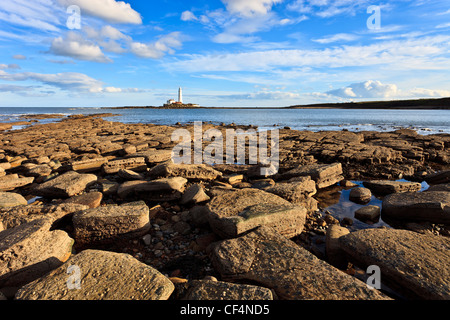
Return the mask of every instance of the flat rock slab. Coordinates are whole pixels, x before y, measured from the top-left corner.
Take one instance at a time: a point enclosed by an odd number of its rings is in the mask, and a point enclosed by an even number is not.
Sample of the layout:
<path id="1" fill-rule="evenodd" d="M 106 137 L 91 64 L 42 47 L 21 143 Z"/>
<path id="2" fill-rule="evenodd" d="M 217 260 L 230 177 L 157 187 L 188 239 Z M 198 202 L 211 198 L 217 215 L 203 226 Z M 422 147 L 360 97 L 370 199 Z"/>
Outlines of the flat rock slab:
<path id="1" fill-rule="evenodd" d="M 135 158 L 130 158 L 110 161 L 106 163 L 102 166 L 102 168 L 105 174 L 114 174 L 118 173 L 121 169 L 125 169 L 132 170 L 137 172 L 146 171 L 147 169 L 147 165 L 144 157 L 137 157 Z"/>
<path id="2" fill-rule="evenodd" d="M 220 281 L 202 280 L 194 280 L 189 283 L 189 288 L 183 300 L 211 300 L 215 301 L 220 300 L 232 300 L 236 301 L 251 300 L 273 300 L 273 295 L 270 289 L 254 285 L 238 284 Z"/>
<path id="3" fill-rule="evenodd" d="M 387 196 L 383 199 L 381 215 L 383 219 L 391 219 L 405 221 L 424 221 L 441 224 L 450 224 L 450 192 L 442 191 L 430 191 L 428 192 L 420 192 L 408 193 L 392 194 Z"/>
<path id="4" fill-rule="evenodd" d="M 304 201 L 312 196 L 316 193 L 316 183 L 308 176 L 304 177 L 300 177 L 298 181 L 284 182 L 280 182 L 263 190 L 277 195 L 293 203 L 300 203 Z"/>
<path id="5" fill-rule="evenodd" d="M 169 178 L 165 178 L 148 181 L 143 180 L 139 181 L 128 181 L 119 186 L 117 193 L 120 197 L 124 199 L 131 195 L 137 196 L 142 199 L 150 201 L 171 201 L 180 199 L 185 189 L 185 186 L 188 180 L 181 177 L 173 177 Z"/>
<path id="6" fill-rule="evenodd" d="M 73 171 L 82 172 L 92 172 L 100 170 L 104 164 L 108 162 L 108 158 L 94 158 L 96 159 L 91 159 L 73 162 L 71 165 Z"/>
<path id="7" fill-rule="evenodd" d="M 135 156 L 144 157 L 146 162 L 151 164 L 155 164 L 170 160 L 171 160 L 172 156 L 172 150 L 167 150 L 161 149 L 163 150 L 155 149 L 149 149 L 151 150 L 142 151 L 137 153 L 132 156 Z"/>
<path id="8" fill-rule="evenodd" d="M 19 286 L 32 281 L 61 265 L 70 257 L 73 241 L 66 232 L 59 230 L 50 231 L 51 225 L 51 221 L 46 219 L 40 219 L 27 223 L 23 224 L 17 227 L 0 232 L 0 287 L 7 286 Z"/>
<path id="9" fill-rule="evenodd" d="M 223 279 L 251 281 L 274 290 L 280 299 L 291 300 L 356 300 L 389 299 L 376 290 L 369 289 L 366 284 L 319 259 L 305 249 L 275 232 L 272 228 L 261 227 L 239 238 L 226 240 L 211 245 L 209 252 L 214 267 L 221 275 Z"/>
<path id="10" fill-rule="evenodd" d="M 33 182 L 35 178 L 33 177 L 24 177 L 20 178 L 15 175 L 8 175 L 4 177 L 3 178 L 0 184 L 0 191 L 10 191 L 30 184 L 33 183 Z M 11 178 L 5 178 L 8 177 L 11 176 Z"/>
<path id="11" fill-rule="evenodd" d="M 0 208 L 4 208 L 11 207 L 26 205 L 28 204 L 27 200 L 21 195 L 16 193 L 6 192 L 0 192 Z"/>
<path id="12" fill-rule="evenodd" d="M 363 182 L 364 186 L 369 189 L 376 194 L 385 195 L 393 193 L 413 192 L 420 191 L 423 186 L 419 183 L 415 182 L 399 181 L 378 180 L 374 181 L 369 181 Z"/>
<path id="13" fill-rule="evenodd" d="M 341 247 L 352 262 L 362 267 L 366 267 L 370 265 L 377 265 L 381 272 L 381 282 L 397 290 L 409 298 L 450 300 L 450 242 L 448 238 L 432 235 L 426 235 L 406 230 L 386 229 L 365 229 L 340 237 Z"/>
<path id="14" fill-rule="evenodd" d="M 73 196 L 85 190 L 88 185 L 96 181 L 97 181 L 97 176 L 93 174 L 80 174 L 74 171 L 69 171 L 53 179 L 47 181 L 41 184 L 34 189 L 34 194 L 39 196 L 53 198 L 68 198 Z"/>
<path id="15" fill-rule="evenodd" d="M 342 167 L 341 163 L 335 163 L 333 164 L 315 164 L 300 166 L 282 174 L 281 174 L 280 178 L 284 180 L 289 179 L 294 177 L 305 176 L 310 176 L 312 180 L 316 181 L 316 187 L 320 189 L 328 187 L 337 183 L 344 180 Z"/>
<path id="16" fill-rule="evenodd" d="M 72 197 L 64 201 L 64 203 L 73 204 L 78 204 L 87 206 L 90 208 L 95 208 L 99 207 L 103 198 L 103 194 L 100 192 L 88 192 L 90 193 L 86 193 L 76 196 Z"/>
<path id="17" fill-rule="evenodd" d="M 86 250 L 72 257 L 66 263 L 47 275 L 23 287 L 17 292 L 15 299 L 20 300 L 167 300 L 174 290 L 174 286 L 170 280 L 153 268 L 141 262 L 127 254 L 95 250 Z M 67 285 L 76 286 L 75 282 L 69 283 L 69 277 L 75 278 L 76 272 L 71 270 L 78 270 L 80 277 L 79 289 L 69 289 Z M 73 269 L 68 268 L 74 265 Z"/>
<path id="18" fill-rule="evenodd" d="M 447 184 L 439 184 L 430 186 L 426 191 L 445 191 L 450 192 L 450 183 L 445 183 Z"/>
<path id="19" fill-rule="evenodd" d="M 430 184 L 442 184 L 449 183 L 450 181 L 450 170 L 446 170 L 448 171 L 444 171 L 438 172 L 425 176 L 425 181 Z"/>
<path id="20" fill-rule="evenodd" d="M 224 238 L 231 238 L 236 237 L 245 232 L 253 229 L 259 226 L 268 226 L 273 228 L 278 232 L 288 237 L 294 237 L 302 232 L 306 218 L 306 209 L 302 206 L 297 206 L 282 198 L 276 195 L 257 189 L 246 188 L 233 192 L 225 192 L 213 198 L 207 205 L 208 211 L 208 221 L 213 231 L 220 236 Z"/>
<path id="21" fill-rule="evenodd" d="M 211 181 L 216 179 L 222 175 L 222 173 L 214 169 L 210 166 L 205 164 L 174 164 L 169 161 L 158 165 L 152 168 L 149 173 L 150 176 L 155 178 L 162 177 L 181 177 L 185 178 L 189 180 L 197 180 Z"/>
<path id="22" fill-rule="evenodd" d="M 84 244 L 89 243 L 100 243 L 112 241 L 118 237 L 123 237 L 128 238 L 141 236 L 148 232 L 150 227 L 149 214 L 149 209 L 143 201 L 128 203 L 118 206 L 112 205 L 76 212 L 73 216 L 73 223 L 76 242 Z"/>
<path id="23" fill-rule="evenodd" d="M 16 227 L 22 224 L 37 220 L 44 218 L 50 221 L 52 224 L 63 218 L 72 214 L 75 212 L 88 209 L 88 206 L 79 204 L 66 204 L 51 205 L 32 205 L 20 206 L 12 208 L 6 208 L 0 209 L 0 231 Z"/>

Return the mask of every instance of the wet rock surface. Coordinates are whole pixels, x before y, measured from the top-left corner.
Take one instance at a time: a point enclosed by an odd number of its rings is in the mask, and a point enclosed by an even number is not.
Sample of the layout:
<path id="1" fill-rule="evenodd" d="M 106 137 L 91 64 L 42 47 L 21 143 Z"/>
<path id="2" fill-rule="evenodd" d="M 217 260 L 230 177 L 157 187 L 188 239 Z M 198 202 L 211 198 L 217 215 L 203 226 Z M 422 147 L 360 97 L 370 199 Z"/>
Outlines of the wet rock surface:
<path id="1" fill-rule="evenodd" d="M 358 266 L 363 267 L 363 257 L 380 266 L 383 278 L 399 292 L 419 292 L 405 297 L 448 299 L 448 248 L 449 230 L 448 209 L 449 135 L 421 136 L 410 130 L 399 130 L 392 132 L 315 132 L 280 129 L 280 167 L 277 175 L 260 165 L 216 164 L 174 164 L 171 159 L 175 144 L 170 138 L 177 127 L 104 121 L 101 115 L 65 117 L 57 122 L 0 132 L 0 191 L 21 196 L 14 206 L 0 207 L 0 293 L 8 299 L 203 299 L 387 299 L 389 292 L 368 289 L 365 282 L 358 279 Z M 81 290 L 67 290 L 68 264 L 78 264 L 82 275 Z M 350 192 L 363 186 L 373 191 L 369 204 L 348 201 Z M 246 130 L 252 127 L 205 124 L 203 130 L 238 128 Z M 375 193 L 374 184 L 382 181 L 383 194 Z M 375 223 L 375 207 L 382 208 L 381 218 Z M 345 215 L 336 214 L 331 208 L 338 204 Z M 193 132 L 193 125 L 183 125 L 184 129 Z M 431 187 L 423 192 L 424 181 Z"/>

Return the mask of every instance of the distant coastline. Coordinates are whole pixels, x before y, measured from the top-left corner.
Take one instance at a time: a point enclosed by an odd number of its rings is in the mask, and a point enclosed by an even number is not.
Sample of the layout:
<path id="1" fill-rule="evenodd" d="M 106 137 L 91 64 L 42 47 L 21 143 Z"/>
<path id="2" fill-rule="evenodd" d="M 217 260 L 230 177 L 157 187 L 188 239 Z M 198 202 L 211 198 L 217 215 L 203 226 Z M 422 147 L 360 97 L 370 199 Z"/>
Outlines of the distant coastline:
<path id="1" fill-rule="evenodd" d="M 380 101 L 356 102 L 332 103 L 313 104 L 303 105 L 296 105 L 284 107 L 264 107 L 264 109 L 402 109 L 407 110 L 411 109 L 424 110 L 450 110 L 450 98 L 439 98 L 435 99 L 426 99 L 404 100 Z M 195 106 L 188 104 L 180 106 L 133 106 L 111 107 L 104 107 L 101 109 L 262 109 L 259 107 L 209 107 Z"/>

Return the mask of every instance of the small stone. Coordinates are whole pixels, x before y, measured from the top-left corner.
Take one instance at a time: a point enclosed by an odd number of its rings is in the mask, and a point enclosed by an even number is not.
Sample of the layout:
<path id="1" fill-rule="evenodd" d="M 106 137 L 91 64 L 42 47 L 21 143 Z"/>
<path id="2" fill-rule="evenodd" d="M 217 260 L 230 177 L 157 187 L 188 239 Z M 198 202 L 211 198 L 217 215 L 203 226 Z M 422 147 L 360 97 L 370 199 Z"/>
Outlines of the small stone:
<path id="1" fill-rule="evenodd" d="M 353 219 L 352 219 L 348 217 L 344 217 L 341 222 L 341 225 L 344 226 L 352 226 L 353 224 Z"/>
<path id="2" fill-rule="evenodd" d="M 333 217 L 332 215 L 328 214 L 324 217 L 324 220 L 328 225 L 339 224 L 339 220 Z"/>
<path id="3" fill-rule="evenodd" d="M 355 218 L 364 222 L 365 221 L 376 222 L 378 221 L 380 217 L 381 211 L 380 207 L 372 205 L 368 206 L 366 206 L 359 209 L 355 211 Z"/>
<path id="4" fill-rule="evenodd" d="M 363 204 L 370 202 L 372 195 L 370 189 L 365 188 L 361 187 L 357 187 L 352 189 L 349 196 L 350 200 L 356 203 Z"/>
<path id="5" fill-rule="evenodd" d="M 346 188 L 349 188 L 358 186 L 357 184 L 352 182 L 353 181 L 346 180 L 344 180 L 340 182 L 340 186 L 342 186 Z"/>
<path id="6" fill-rule="evenodd" d="M 177 222 L 173 227 L 174 231 L 175 231 L 181 234 L 185 235 L 191 232 L 191 228 L 189 224 L 183 221 L 179 221 L 181 222 Z"/>
<path id="7" fill-rule="evenodd" d="M 146 246 L 149 246 L 151 243 L 151 239 L 152 239 L 150 234 L 147 234 L 143 236 L 142 239 L 142 240 Z"/>
<path id="8" fill-rule="evenodd" d="M 128 169 L 120 169 L 118 173 L 118 176 L 126 180 L 142 180 L 145 178 L 140 174 L 138 173 Z"/>
<path id="9" fill-rule="evenodd" d="M 181 204 L 187 205 L 188 204 L 197 204 L 210 200 L 210 197 L 205 193 L 203 188 L 202 186 L 198 184 L 194 184 L 185 191 L 181 199 Z"/>

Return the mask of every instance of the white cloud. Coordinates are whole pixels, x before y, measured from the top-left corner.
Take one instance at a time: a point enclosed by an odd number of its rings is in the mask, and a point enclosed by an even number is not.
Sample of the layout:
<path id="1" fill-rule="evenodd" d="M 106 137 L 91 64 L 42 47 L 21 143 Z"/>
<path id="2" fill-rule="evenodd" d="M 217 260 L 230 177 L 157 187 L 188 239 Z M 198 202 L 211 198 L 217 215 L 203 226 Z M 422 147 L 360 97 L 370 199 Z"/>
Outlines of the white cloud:
<path id="1" fill-rule="evenodd" d="M 118 93 L 122 92 L 122 89 L 121 88 L 111 87 L 106 87 L 105 89 L 104 87 L 104 92 L 111 93 Z"/>
<path id="2" fill-rule="evenodd" d="M 329 97 L 331 96 L 341 98 L 345 100 L 364 99 L 380 99 L 384 100 L 389 99 L 412 98 L 420 98 L 443 97 L 450 97 L 450 91 L 446 90 L 435 90 L 420 88 L 416 88 L 404 90 L 398 88 L 398 86 L 394 84 L 385 84 L 378 81 L 369 80 L 364 82 L 354 83 L 346 87 L 328 91 L 324 94 L 316 93 L 317 96 Z"/>
<path id="3" fill-rule="evenodd" d="M 26 56 L 18 54 L 15 55 L 14 54 L 12 58 L 18 60 L 26 60 L 27 58 Z"/>
<path id="4" fill-rule="evenodd" d="M 0 64 L 0 70 L 11 69 L 21 69 L 21 67 L 19 65 L 15 64 L 7 64 L 9 65 L 4 64 Z"/>
<path id="5" fill-rule="evenodd" d="M 163 57 L 167 53 L 174 54 L 174 48 L 178 48 L 182 45 L 180 32 L 174 32 L 167 35 L 163 36 L 154 43 L 146 43 L 135 42 L 131 43 L 130 48 L 131 52 L 140 57 L 157 59 Z"/>
<path id="6" fill-rule="evenodd" d="M 278 27 L 295 24 L 307 19 L 306 15 L 295 18 L 281 18 L 272 10 L 273 6 L 282 2 L 285 0 L 222 0 L 226 7 L 226 10 L 220 8 L 212 11 L 208 11 L 204 14 L 197 17 L 190 11 L 183 12 L 181 19 L 185 21 L 197 21 L 201 23 L 208 29 L 216 33 L 212 38 L 213 42 L 225 44 L 236 43 L 251 43 L 260 39 L 253 34 L 260 32 L 268 31 L 274 27 Z"/>
<path id="7" fill-rule="evenodd" d="M 45 33 L 50 32 L 58 32 L 61 25 L 60 19 L 63 13 L 60 8 L 54 8 L 54 4 L 52 0 L 36 0 L 32 1 L 24 0 L 16 0 L 12 1 L 0 1 L 0 21 L 4 21 L 8 25 L 16 27 L 23 27 L 30 28 L 41 31 Z M 20 31 L 15 30 L 15 34 Z"/>
<path id="8" fill-rule="evenodd" d="M 185 55 L 185 59 L 171 62 L 166 64 L 167 68 L 182 72 L 192 72 L 196 73 L 221 71 L 226 72 L 244 71 L 265 72 L 281 68 L 298 68 L 305 67 L 320 68 L 325 67 L 332 68 L 355 67 L 386 67 L 390 70 L 450 70 L 450 58 L 448 54 L 450 47 L 450 36 L 434 36 L 412 39 L 378 42 L 368 45 L 338 46 L 321 50 L 313 49 L 303 49 L 254 51 L 233 53 L 213 54 L 199 54 Z"/>
<path id="9" fill-rule="evenodd" d="M 30 92 L 34 89 L 40 88 L 45 85 L 57 88 L 72 93 L 104 93 L 102 94 L 133 93 L 145 92 L 148 90 L 135 88 L 120 88 L 111 86 L 105 87 L 103 82 L 88 76 L 87 74 L 72 72 L 67 72 L 52 74 L 46 74 L 30 72 L 14 73 L 10 73 L 0 70 L 0 80 L 7 81 L 36 81 L 42 85 L 35 86 L 0 85 L 0 92 L 8 92 L 24 94 L 25 91 L 27 96 L 40 96 L 52 91 L 48 91 Z"/>
<path id="10" fill-rule="evenodd" d="M 111 23 L 128 24 L 142 24 L 142 20 L 141 16 L 138 12 L 131 8 L 130 4 L 122 1 L 108 0 L 57 0 L 62 6 L 68 7 L 71 5 L 76 5 L 81 8 L 82 14 L 86 14 L 95 17 L 99 18 Z"/>
<path id="11" fill-rule="evenodd" d="M 436 27 L 437 29 L 448 28 L 450 27 L 450 21 L 449 23 L 445 23 L 437 25 Z"/>
<path id="12" fill-rule="evenodd" d="M 181 20 L 184 21 L 195 21 L 199 19 L 195 16 L 195 14 L 190 11 L 184 11 L 181 16 Z"/>
<path id="13" fill-rule="evenodd" d="M 83 31 L 90 40 L 94 41 L 103 49 L 108 52 L 120 53 L 124 53 L 127 51 L 127 47 L 128 43 L 132 41 L 132 38 L 124 34 L 120 31 L 112 26 L 107 25 L 98 30 L 91 27 L 87 26 L 83 28 Z"/>
<path id="14" fill-rule="evenodd" d="M 347 14 L 354 15 L 358 9 L 364 8 L 365 10 L 370 2 L 369 0 L 337 0 L 339 1 L 331 0 L 296 0 L 290 4 L 286 7 L 290 10 L 305 14 L 310 14 L 318 16 L 323 18 L 327 18 L 342 14 Z"/>
<path id="15" fill-rule="evenodd" d="M 276 100 L 295 99 L 300 98 L 300 94 L 296 93 L 279 91 L 273 91 L 263 90 L 258 92 L 248 93 L 244 93 L 224 95 L 217 96 L 222 99 L 243 100 Z"/>
<path id="16" fill-rule="evenodd" d="M 83 38 L 80 34 L 71 31 L 67 33 L 66 38 L 60 37 L 53 39 L 50 48 L 50 52 L 56 55 L 68 57 L 79 60 L 90 61 L 94 62 L 107 63 L 112 62 L 112 60 L 105 56 L 100 47 L 94 43 Z"/>
<path id="17" fill-rule="evenodd" d="M 88 92 L 95 93 L 102 92 L 103 88 L 103 83 L 100 81 L 81 73 L 72 72 L 68 72 L 53 74 L 45 74 L 30 72 L 26 72 L 10 74 L 0 70 L 0 79 L 7 81 L 24 81 L 31 80 L 62 89 L 62 90 Z"/>
<path id="18" fill-rule="evenodd" d="M 212 39 L 213 42 L 224 44 L 239 43 L 249 43 L 258 40 L 258 38 L 257 37 L 247 36 L 243 36 L 235 34 L 229 33 L 222 33 L 215 35 Z"/>
<path id="19" fill-rule="evenodd" d="M 396 97 L 399 93 L 397 86 L 394 84 L 384 84 L 379 81 L 374 81 L 370 80 L 364 82 L 354 83 L 347 87 L 325 92 L 329 95 L 336 96 L 342 98 L 391 98 Z"/>
<path id="20" fill-rule="evenodd" d="M 335 42 L 342 42 L 353 41 L 359 38 L 357 35 L 345 33 L 341 33 L 337 34 L 325 37 L 318 39 L 313 39 L 312 41 L 323 44 L 327 44 Z"/>
<path id="21" fill-rule="evenodd" d="M 257 15 L 265 15 L 271 10 L 273 5 L 283 2 L 283 0 L 221 0 L 226 6 L 227 10 L 232 14 L 234 14 L 245 17 L 251 17 Z"/>

